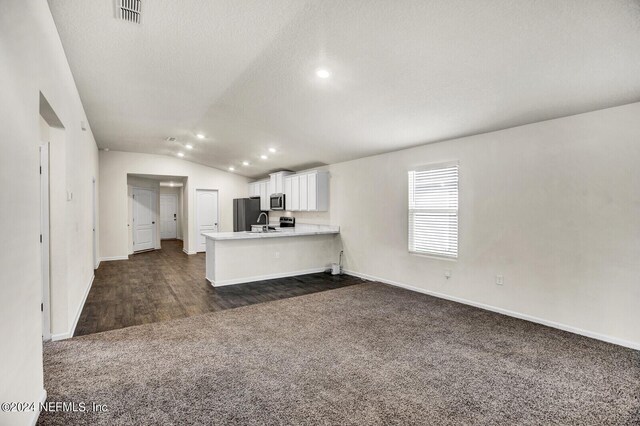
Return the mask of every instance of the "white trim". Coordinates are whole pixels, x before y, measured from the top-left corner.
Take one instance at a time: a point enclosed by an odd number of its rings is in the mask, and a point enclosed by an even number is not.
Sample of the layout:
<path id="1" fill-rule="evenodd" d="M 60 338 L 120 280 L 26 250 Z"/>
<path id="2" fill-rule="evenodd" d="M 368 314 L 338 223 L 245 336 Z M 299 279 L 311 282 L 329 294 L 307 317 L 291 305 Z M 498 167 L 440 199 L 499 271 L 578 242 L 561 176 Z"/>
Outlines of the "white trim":
<path id="1" fill-rule="evenodd" d="M 372 281 L 376 281 L 394 286 L 440 298 L 471 306 L 539 324 L 569 332 L 636 350 L 640 350 L 640 343 L 626 340 L 611 336 L 590 331 L 564 324 L 509 310 L 465 299 L 436 292 L 374 276 L 353 271 L 343 270 L 345 274 L 361 278 Z"/>
<path id="2" fill-rule="evenodd" d="M 35 410 L 31 416 L 29 423 L 31 426 L 35 426 L 37 423 L 39 416 L 41 412 L 40 408 L 46 401 L 47 397 L 47 393 L 46 389 L 42 388 L 39 398 L 37 401 L 35 401 L 37 405 L 37 409 Z"/>
<path id="3" fill-rule="evenodd" d="M 42 340 L 45 341 L 51 340 L 51 291 L 50 287 L 51 279 L 51 266 L 50 221 L 50 176 L 49 169 L 50 165 L 49 148 L 49 141 L 39 147 L 40 181 L 40 234 L 41 288 L 42 292 L 41 303 Z"/>
<path id="4" fill-rule="evenodd" d="M 101 256 L 100 261 L 111 261 L 124 260 L 128 260 L 128 255 L 124 256 L 116 256 L 102 257 Z"/>
<path id="5" fill-rule="evenodd" d="M 51 340 L 55 341 L 67 339 L 73 337 L 78 322 L 82 311 L 91 288 L 94 281 L 95 275 L 92 274 L 90 281 L 88 285 L 85 290 L 82 300 L 78 307 L 71 329 L 68 332 L 55 334 L 51 336 Z"/>
<path id="6" fill-rule="evenodd" d="M 94 270 L 98 268 L 100 262 L 98 252 L 98 238 L 97 234 L 98 230 L 97 217 L 97 184 L 96 179 L 94 176 L 92 179 L 92 250 L 93 254 Z"/>
<path id="7" fill-rule="evenodd" d="M 295 276 L 309 274 L 323 272 L 329 268 L 326 267 L 320 267 L 316 268 L 298 271 L 280 273 L 258 276 L 246 277 L 235 279 L 212 281 L 209 278 L 205 278 L 215 287 L 225 286 L 265 280 L 280 278 Z"/>
<path id="8" fill-rule="evenodd" d="M 198 253 L 194 251 L 189 251 L 185 248 L 183 248 L 183 252 L 188 255 L 194 255 Z"/>

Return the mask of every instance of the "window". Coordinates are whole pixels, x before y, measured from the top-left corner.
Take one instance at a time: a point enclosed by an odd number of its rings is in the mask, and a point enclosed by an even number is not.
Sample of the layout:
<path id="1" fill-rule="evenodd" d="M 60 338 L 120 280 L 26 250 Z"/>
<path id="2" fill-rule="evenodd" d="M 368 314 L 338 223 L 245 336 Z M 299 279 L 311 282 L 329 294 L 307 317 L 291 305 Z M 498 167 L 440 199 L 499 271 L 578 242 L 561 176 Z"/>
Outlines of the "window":
<path id="1" fill-rule="evenodd" d="M 457 258 L 458 254 L 458 163 L 448 163 L 422 167 L 408 172 L 409 193 L 408 208 L 408 246 L 409 252 L 451 258 Z"/>

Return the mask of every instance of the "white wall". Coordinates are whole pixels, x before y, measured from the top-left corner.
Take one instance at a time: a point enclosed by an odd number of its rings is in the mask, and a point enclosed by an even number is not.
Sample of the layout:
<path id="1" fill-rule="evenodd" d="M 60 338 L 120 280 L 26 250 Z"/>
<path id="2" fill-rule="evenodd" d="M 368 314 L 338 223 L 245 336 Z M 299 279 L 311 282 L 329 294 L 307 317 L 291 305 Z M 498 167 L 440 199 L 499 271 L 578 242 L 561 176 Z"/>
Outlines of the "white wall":
<path id="1" fill-rule="evenodd" d="M 338 164 L 331 165 L 330 223 L 340 226 L 347 270 L 558 323 L 640 347 L 640 166 L 640 103 L 414 148 Z M 454 262 L 412 255 L 407 252 L 407 170 L 415 166 L 453 160 L 460 161 L 459 259 Z M 504 286 L 495 285 L 495 274 L 504 275 Z M 453 272 L 450 280 L 443 278 L 446 268 Z"/>
<path id="2" fill-rule="evenodd" d="M 91 227 L 92 223 L 91 196 L 91 180 L 97 171 L 98 158 L 96 145 L 90 130 L 82 132 L 79 121 L 87 120 L 46 1 L 26 2 L 18 0 L 5 0 L 0 3 L 0 109 L 0 142 L 2 149 L 0 160 L 1 195 L 0 224 L 7 249 L 0 255 L 0 334 L 2 338 L 0 349 L 0 401 L 38 401 L 43 395 L 41 323 L 40 222 L 39 148 L 41 135 L 39 104 L 40 92 L 44 95 L 64 126 L 63 147 L 51 161 L 62 182 L 57 182 L 74 193 L 73 202 L 61 201 L 57 192 L 51 192 L 51 214 L 66 218 L 55 243 L 64 248 L 62 258 L 72 257 L 74 261 L 65 263 L 60 272 L 65 280 L 67 312 L 60 316 L 60 328 L 72 320 L 93 274 Z M 29 424 L 34 413 L 0 413 L 0 424 Z M 56 136 L 51 132 L 49 136 L 53 140 Z"/>
<path id="3" fill-rule="evenodd" d="M 127 200 L 127 174 L 185 176 L 187 180 L 184 189 L 184 200 L 185 220 L 189 225 L 188 232 L 184 233 L 184 243 L 189 252 L 195 252 L 197 244 L 196 234 L 193 225 L 195 219 L 194 202 L 196 189 L 218 189 L 220 209 L 219 230 L 224 231 L 233 231 L 233 199 L 248 196 L 248 179 L 234 174 L 172 157 L 158 155 L 112 151 L 100 151 L 100 203 L 101 207 L 100 226 L 100 254 L 103 259 L 126 258 L 128 253 Z"/>

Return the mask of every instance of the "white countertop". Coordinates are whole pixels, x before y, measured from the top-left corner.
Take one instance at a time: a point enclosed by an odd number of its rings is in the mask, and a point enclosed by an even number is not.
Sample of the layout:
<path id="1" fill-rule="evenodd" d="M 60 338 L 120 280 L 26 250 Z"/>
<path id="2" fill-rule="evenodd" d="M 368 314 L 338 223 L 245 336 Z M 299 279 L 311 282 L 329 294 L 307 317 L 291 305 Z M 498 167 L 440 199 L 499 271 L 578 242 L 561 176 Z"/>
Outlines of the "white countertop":
<path id="1" fill-rule="evenodd" d="M 203 233 L 202 235 L 210 239 L 218 241 L 221 240 L 236 240 L 251 239 L 306 236 L 330 234 L 339 234 L 340 231 L 339 226 L 303 224 L 296 224 L 296 227 L 290 227 L 280 228 L 279 226 L 275 226 L 277 232 L 253 233 L 245 231 L 241 232 L 221 232 Z"/>

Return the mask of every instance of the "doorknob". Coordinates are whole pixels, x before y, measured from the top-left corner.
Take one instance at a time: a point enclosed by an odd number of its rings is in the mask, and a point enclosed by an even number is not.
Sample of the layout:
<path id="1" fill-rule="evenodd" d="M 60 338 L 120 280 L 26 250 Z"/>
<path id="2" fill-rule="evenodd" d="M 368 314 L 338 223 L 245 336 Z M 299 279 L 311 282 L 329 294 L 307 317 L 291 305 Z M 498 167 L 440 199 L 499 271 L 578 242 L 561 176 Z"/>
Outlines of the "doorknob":
<path id="1" fill-rule="evenodd" d="M 155 221 L 153 221 L 152 224 L 155 224 Z"/>

